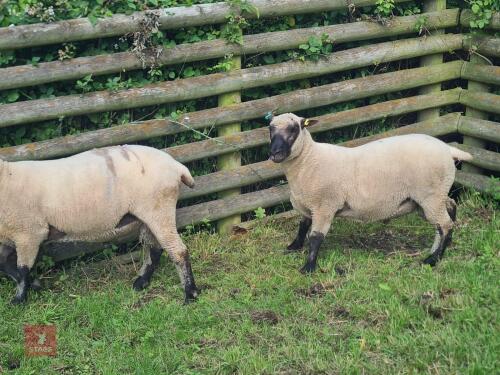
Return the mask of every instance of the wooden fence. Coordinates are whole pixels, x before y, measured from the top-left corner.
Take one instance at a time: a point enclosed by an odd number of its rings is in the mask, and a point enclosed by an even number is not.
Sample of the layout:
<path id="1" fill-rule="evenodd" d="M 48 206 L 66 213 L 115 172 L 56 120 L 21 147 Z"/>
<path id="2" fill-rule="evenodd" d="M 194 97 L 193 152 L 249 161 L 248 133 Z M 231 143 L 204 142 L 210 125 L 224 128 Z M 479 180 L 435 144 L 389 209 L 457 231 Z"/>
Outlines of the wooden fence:
<path id="1" fill-rule="evenodd" d="M 418 112 L 417 122 L 379 134 L 342 143 L 350 148 L 381 137 L 399 134 L 423 133 L 435 136 L 463 135 L 464 143 L 455 145 L 474 154 L 474 160 L 457 173 L 456 184 L 487 191 L 500 185 L 488 176 L 500 172 L 500 156 L 491 145 L 500 142 L 500 124 L 493 121 L 495 115 L 500 115 L 500 96 L 487 91 L 500 85 L 500 67 L 487 63 L 500 57 L 500 39 L 491 35 L 470 35 L 467 29 L 471 14 L 466 10 L 447 9 L 443 0 L 427 0 L 424 15 L 396 17 L 383 24 L 369 20 L 336 25 L 245 35 L 242 44 L 231 44 L 221 39 L 180 45 L 165 50 L 159 58 L 160 65 L 172 65 L 224 57 L 229 53 L 234 54 L 235 68 L 227 72 L 150 84 L 143 87 L 23 101 L 0 105 L 0 127 L 35 126 L 41 121 L 218 96 L 220 106 L 190 113 L 178 122 L 167 118 L 142 121 L 0 149 L 0 158 L 11 161 L 51 159 L 99 147 L 134 142 L 215 126 L 220 130 L 217 138 L 166 148 L 167 152 L 183 163 L 218 156 L 220 171 L 196 177 L 196 189 L 181 189 L 181 200 L 221 193 L 218 199 L 177 209 L 177 225 L 181 227 L 207 220 L 224 220 L 221 230 L 237 222 L 240 215 L 261 207 L 270 207 L 289 201 L 289 190 L 285 184 L 243 194 L 238 193 L 240 188 L 283 176 L 280 166 L 266 161 L 241 166 L 240 151 L 264 145 L 268 142 L 268 130 L 261 128 L 242 132 L 239 123 L 260 118 L 272 109 L 280 113 L 305 110 L 412 89 L 419 89 L 420 94 L 319 116 L 320 123 L 309 129 L 313 134 L 363 125 L 371 121 Z M 122 35 L 136 31 L 147 13 L 139 12 L 129 16 L 119 15 L 99 20 L 94 26 L 85 18 L 60 22 L 0 28 L 0 51 Z M 132 51 L 5 68 L 0 69 L 0 91 L 82 78 L 90 74 L 97 76 L 142 69 L 142 61 Z M 417 57 L 422 59 L 419 67 L 372 75 L 293 91 L 260 99 L 240 102 L 242 90 L 363 68 Z M 337 44 L 370 40 L 372 44 L 336 51 L 316 61 L 290 61 L 268 65 L 239 69 L 239 56 L 294 49 L 311 37 L 325 35 Z M 230 10 L 226 2 L 157 10 L 161 30 L 224 23 Z M 252 0 L 261 18 L 347 9 L 345 0 L 300 1 L 296 0 Z M 101 248 L 102 244 L 53 242 L 46 245 L 46 253 L 59 260 Z M 116 242 L 129 241 L 137 237 L 138 223 L 132 222 L 121 229 Z M 415 25 L 422 16 L 431 35 L 417 36 Z M 495 14 L 488 27 L 493 31 L 500 30 L 500 14 Z M 350 1 L 356 7 L 375 5 L 375 0 Z M 469 62 L 458 58 L 473 48 L 474 52 Z M 443 113 L 445 107 L 464 112 Z M 445 33 L 445 29 L 460 30 L 464 33 Z M 442 90 L 443 83 L 457 87 Z"/>

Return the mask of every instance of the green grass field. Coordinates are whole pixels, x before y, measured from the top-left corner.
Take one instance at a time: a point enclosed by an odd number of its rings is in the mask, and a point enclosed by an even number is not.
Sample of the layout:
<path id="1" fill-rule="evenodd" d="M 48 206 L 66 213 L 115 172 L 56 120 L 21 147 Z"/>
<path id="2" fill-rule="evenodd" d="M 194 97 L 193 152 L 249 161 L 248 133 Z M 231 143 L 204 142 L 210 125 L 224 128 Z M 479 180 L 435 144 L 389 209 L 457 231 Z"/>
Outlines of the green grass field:
<path id="1" fill-rule="evenodd" d="M 118 265 L 112 261 L 74 266 L 49 272 L 44 279 L 44 291 L 31 294 L 27 306 L 13 307 L 8 303 L 13 294 L 13 284 L 5 278 L 0 279 L 0 372 L 11 370 L 25 374 L 188 374 L 207 373 L 278 374 L 493 374 L 499 371 L 500 342 L 498 313 L 500 309 L 499 292 L 500 217 L 491 204 L 473 194 L 459 205 L 458 221 L 453 243 L 442 262 L 434 269 L 418 264 L 433 241 L 434 230 L 416 214 L 385 224 L 355 224 L 345 221 L 335 221 L 320 254 L 319 271 L 310 277 L 297 272 L 304 261 L 304 254 L 283 255 L 283 249 L 294 236 L 298 219 L 259 225 L 248 232 L 230 237 L 200 233 L 184 238 L 192 254 L 194 273 L 203 292 L 197 302 L 184 307 L 182 291 L 172 264 L 164 257 L 149 289 L 139 294 L 130 288 L 139 265 Z M 58 353 L 56 357 L 24 357 L 23 324 L 55 324 L 58 331 Z"/>

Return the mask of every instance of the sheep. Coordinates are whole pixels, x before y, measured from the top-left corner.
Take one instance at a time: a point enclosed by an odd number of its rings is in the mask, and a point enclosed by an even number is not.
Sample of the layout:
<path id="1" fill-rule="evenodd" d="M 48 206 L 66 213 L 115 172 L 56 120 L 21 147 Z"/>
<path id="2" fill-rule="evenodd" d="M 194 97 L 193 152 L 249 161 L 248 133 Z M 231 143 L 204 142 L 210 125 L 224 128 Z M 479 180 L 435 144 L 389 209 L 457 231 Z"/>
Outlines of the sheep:
<path id="1" fill-rule="evenodd" d="M 188 169 L 163 151 L 144 146 L 127 145 L 96 149 L 58 160 L 9 162 L 0 160 L 0 241 L 3 245 L 0 249 L 0 269 L 17 282 L 17 292 L 11 303 L 17 304 L 26 301 L 30 280 L 29 273 L 35 262 L 41 244 L 54 239 L 90 242 L 104 242 L 112 240 L 124 225 L 136 219 L 140 222 L 140 235 L 145 245 L 145 260 L 139 276 L 133 284 L 134 289 L 141 290 L 148 285 L 162 253 L 165 248 L 176 267 L 184 289 L 186 303 L 197 298 L 198 293 L 192 271 L 188 252 L 176 229 L 176 206 L 181 182 L 190 187 L 194 187 L 194 181 Z"/>
<path id="2" fill-rule="evenodd" d="M 456 202 L 447 195 L 454 181 L 455 173 L 454 160 L 472 160 L 471 155 L 428 135 L 416 134 L 396 136 L 374 141 L 358 147 L 350 148 L 315 142 L 306 128 L 319 120 L 304 119 L 289 112 L 275 117 L 271 117 L 270 128 L 270 160 L 281 165 L 289 184 L 292 205 L 302 216 L 297 236 L 287 249 L 287 253 L 300 250 L 309 231 L 309 254 L 301 272 L 308 273 L 315 271 L 319 248 L 330 227 L 333 217 L 347 218 L 362 222 L 383 221 L 410 213 L 415 210 L 421 210 L 425 219 L 436 227 L 436 234 L 430 255 L 422 262 L 434 266 L 441 259 L 452 238 L 452 230 L 456 215 Z"/>

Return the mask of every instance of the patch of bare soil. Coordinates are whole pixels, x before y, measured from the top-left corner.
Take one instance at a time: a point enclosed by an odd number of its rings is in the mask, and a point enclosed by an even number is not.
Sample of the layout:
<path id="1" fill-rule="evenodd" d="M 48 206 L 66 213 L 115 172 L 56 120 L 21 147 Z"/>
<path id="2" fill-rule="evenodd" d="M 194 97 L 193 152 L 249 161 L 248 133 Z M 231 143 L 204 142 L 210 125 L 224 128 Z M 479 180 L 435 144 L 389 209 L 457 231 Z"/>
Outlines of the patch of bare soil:
<path id="1" fill-rule="evenodd" d="M 232 266 L 228 261 L 227 257 L 225 257 L 221 254 L 215 253 L 204 259 L 205 261 L 204 270 L 209 273 L 228 272 L 232 270 Z"/>
<path id="2" fill-rule="evenodd" d="M 384 228 L 373 233 L 353 234 L 339 239 L 339 243 L 342 247 L 356 249 L 378 250 L 388 254 L 398 251 L 402 251 L 410 254 L 421 251 L 421 250 L 431 246 L 433 239 L 426 235 L 418 235 L 406 233 L 405 231 L 389 228 Z"/>
<path id="3" fill-rule="evenodd" d="M 430 316 L 435 319 L 443 319 L 445 314 L 448 309 L 440 305 L 443 300 L 445 300 L 457 292 L 455 289 L 449 288 L 444 288 L 440 290 L 439 294 L 437 294 L 432 291 L 428 291 L 422 294 L 420 298 L 420 304 L 426 313 Z"/>
<path id="4" fill-rule="evenodd" d="M 277 314 L 270 310 L 255 310 L 250 313 L 250 315 L 251 319 L 254 324 L 260 324 L 264 323 L 265 324 L 275 325 L 280 321 L 280 317 Z"/>
<path id="5" fill-rule="evenodd" d="M 316 283 L 307 288 L 300 288 L 296 290 L 296 293 L 302 296 L 309 298 L 316 297 L 320 297 L 324 295 L 328 292 L 334 290 L 336 286 L 335 283 Z"/>
<path id="6" fill-rule="evenodd" d="M 338 318 L 347 318 L 351 317 L 351 315 L 349 311 L 345 308 L 341 306 L 338 306 L 333 309 L 333 315 Z"/>
<path id="7" fill-rule="evenodd" d="M 161 287 L 157 287 L 153 288 L 150 288 L 145 291 L 144 294 L 140 295 L 139 299 L 132 305 L 132 309 L 139 309 L 153 300 L 158 298 L 162 298 L 165 296 L 166 292 L 165 288 Z"/>

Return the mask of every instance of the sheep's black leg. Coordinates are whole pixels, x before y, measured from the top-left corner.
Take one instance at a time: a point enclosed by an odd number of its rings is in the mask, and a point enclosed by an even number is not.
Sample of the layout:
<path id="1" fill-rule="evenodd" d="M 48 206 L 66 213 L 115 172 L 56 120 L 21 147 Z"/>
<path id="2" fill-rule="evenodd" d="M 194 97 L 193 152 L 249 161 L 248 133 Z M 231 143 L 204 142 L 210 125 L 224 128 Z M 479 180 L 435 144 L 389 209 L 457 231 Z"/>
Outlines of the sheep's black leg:
<path id="1" fill-rule="evenodd" d="M 303 217 L 301 221 L 300 221 L 298 233 L 296 237 L 292 243 L 287 247 L 288 252 L 296 251 L 302 249 L 307 233 L 312 223 L 312 219 L 305 217 Z"/>
<path id="2" fill-rule="evenodd" d="M 25 302 L 27 298 L 27 292 L 30 284 L 29 281 L 29 275 L 30 269 L 26 266 L 22 266 L 17 269 L 17 280 L 16 278 L 17 285 L 17 289 L 15 297 L 11 301 L 12 304 L 19 304 Z"/>
<path id="3" fill-rule="evenodd" d="M 149 251 L 149 259 L 145 263 L 142 270 L 141 276 L 138 277 L 133 284 L 133 288 L 137 291 L 143 290 L 145 288 L 150 284 L 151 278 L 154 272 L 159 264 L 161 256 L 163 249 L 159 248 L 151 248 Z"/>
<path id="4" fill-rule="evenodd" d="M 182 266 L 181 264 L 182 273 L 184 280 L 185 302 L 186 304 L 196 300 L 197 296 L 198 296 L 199 292 L 195 284 L 194 276 L 192 271 L 190 259 L 188 253 L 186 252 Z"/>
<path id="5" fill-rule="evenodd" d="M 7 275 L 17 283 L 19 279 L 19 276 L 16 262 L 15 257 L 13 260 L 10 256 L 9 258 L 4 261 L 4 262 L 0 263 L 0 272 L 2 272 Z"/>
<path id="6" fill-rule="evenodd" d="M 422 262 L 425 264 L 428 264 L 433 267 L 436 265 L 439 260 L 441 260 L 447 247 L 448 247 L 451 242 L 452 238 L 452 229 L 448 230 L 448 231 L 445 235 L 442 229 L 439 225 L 437 228 L 440 236 L 440 241 L 438 246 L 436 250 Z"/>
<path id="7" fill-rule="evenodd" d="M 300 271 L 303 273 L 309 273 L 314 272 L 316 268 L 317 258 L 319 251 L 319 249 L 325 237 L 324 233 L 318 232 L 312 232 L 309 239 L 309 254 L 305 264 Z"/>

